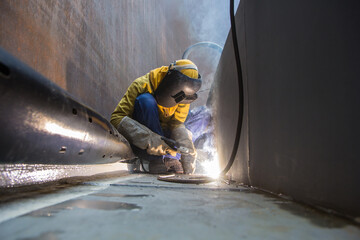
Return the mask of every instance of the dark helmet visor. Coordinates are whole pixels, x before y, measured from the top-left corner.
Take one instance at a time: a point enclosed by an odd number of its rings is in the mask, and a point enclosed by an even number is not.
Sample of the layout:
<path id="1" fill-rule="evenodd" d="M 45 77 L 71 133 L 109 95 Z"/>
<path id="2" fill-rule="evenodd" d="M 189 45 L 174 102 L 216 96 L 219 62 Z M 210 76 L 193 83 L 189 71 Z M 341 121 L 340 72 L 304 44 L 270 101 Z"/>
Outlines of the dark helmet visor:
<path id="1" fill-rule="evenodd" d="M 200 89 L 202 82 L 200 74 L 199 74 L 197 79 L 191 78 L 177 70 L 173 69 L 168 71 L 166 75 L 155 91 L 154 94 L 158 104 L 164 107 L 172 107 L 180 103 L 188 104 L 192 102 L 198 98 L 196 92 Z"/>

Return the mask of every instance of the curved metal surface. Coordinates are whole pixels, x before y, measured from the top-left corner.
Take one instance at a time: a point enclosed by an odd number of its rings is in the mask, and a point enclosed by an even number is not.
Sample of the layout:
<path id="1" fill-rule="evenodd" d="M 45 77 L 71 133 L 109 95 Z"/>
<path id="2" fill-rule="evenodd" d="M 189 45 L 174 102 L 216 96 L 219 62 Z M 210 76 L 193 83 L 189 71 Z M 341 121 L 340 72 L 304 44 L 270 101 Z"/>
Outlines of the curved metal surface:
<path id="1" fill-rule="evenodd" d="M 307 6 L 303 1 L 278 1 L 269 3 L 244 0 L 240 2 L 235 21 L 237 29 L 244 83 L 244 116 L 243 129 L 238 150 L 234 164 L 229 173 L 234 180 L 276 193 L 290 196 L 295 200 L 329 209 L 355 217 L 360 217 L 360 190 L 357 186 L 360 181 L 358 158 L 360 154 L 358 136 L 360 132 L 359 121 L 360 90 L 359 77 L 360 34 L 358 30 L 360 4 L 355 1 L 333 1 L 326 6 L 316 1 Z M 229 35 L 222 54 L 215 78 L 217 80 L 214 90 L 215 133 L 219 156 L 223 166 L 228 160 L 235 137 L 236 122 L 239 109 L 234 52 L 232 45 L 231 35 Z"/>
<path id="2" fill-rule="evenodd" d="M 0 124 L 1 128 L 0 135 L 0 163 L 53 164 L 82 164 L 109 163 L 129 159 L 134 157 L 128 143 L 108 121 L 95 111 L 81 104 L 64 90 L 42 76 L 23 63 L 13 57 L 2 49 L 0 49 Z"/>

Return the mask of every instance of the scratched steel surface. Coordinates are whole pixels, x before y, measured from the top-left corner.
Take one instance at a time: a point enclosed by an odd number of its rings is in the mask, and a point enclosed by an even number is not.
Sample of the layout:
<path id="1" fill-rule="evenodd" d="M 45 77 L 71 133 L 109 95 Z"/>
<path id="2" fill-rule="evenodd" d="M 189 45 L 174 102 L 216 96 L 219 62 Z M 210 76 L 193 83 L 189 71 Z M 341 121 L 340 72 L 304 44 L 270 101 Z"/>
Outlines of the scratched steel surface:
<path id="1" fill-rule="evenodd" d="M 79 186 L 64 188 L 60 191 L 43 195 L 34 196 L 30 199 L 24 199 L 19 202 L 14 201 L 0 205 L 1 214 L 0 233 L 0 239 L 157 239 L 360 239 L 360 229 L 347 221 L 297 204 L 291 201 L 248 188 L 219 183 L 199 185 L 186 185 L 156 181 L 156 176 L 144 175 L 131 175 L 118 178 L 84 182 Z"/>
<path id="2" fill-rule="evenodd" d="M 23 1 L 19 0 L 2 0 L 0 4 L 0 46 L 44 76 L 72 94 L 84 104 L 94 109 L 108 119 L 131 82 L 154 68 L 169 64 L 173 61 L 180 58 L 187 47 L 199 41 L 213 41 L 223 46 L 230 26 L 227 1 L 220 2 L 215 0 L 197 1 L 188 0 L 184 1 L 168 0 L 142 0 L 138 1 L 126 0 L 119 1 L 115 0 L 97 1 L 93 0 L 66 0 L 62 1 L 50 0 Z M 189 57 L 201 66 L 203 76 L 211 78 L 215 71 L 219 53 L 205 52 L 194 51 Z M 200 96 L 204 104 L 207 96 Z"/>
<path id="3" fill-rule="evenodd" d="M 131 81 L 144 74 L 151 69 L 164 64 L 174 57 L 181 55 L 181 49 L 176 48 L 178 52 L 171 51 L 163 33 L 168 29 L 165 17 L 155 1 L 33 1 L 1 1 L 0 6 L 1 18 L 0 45 L 8 51 L 57 84 L 77 97 L 85 104 L 100 112 L 104 116 L 108 118 Z M 186 39 L 173 41 L 185 47 L 189 44 Z"/>

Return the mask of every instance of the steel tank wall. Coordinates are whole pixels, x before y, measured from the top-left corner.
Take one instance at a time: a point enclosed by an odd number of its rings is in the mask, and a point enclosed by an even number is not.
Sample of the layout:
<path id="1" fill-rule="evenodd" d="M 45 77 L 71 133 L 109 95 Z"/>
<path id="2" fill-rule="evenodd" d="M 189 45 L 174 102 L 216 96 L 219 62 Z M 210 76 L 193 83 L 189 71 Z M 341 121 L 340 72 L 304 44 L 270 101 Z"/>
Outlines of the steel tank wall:
<path id="1" fill-rule="evenodd" d="M 82 0 L 70 1 L 41 0 L 37 1 L 5 0 L 0 2 L 0 46 L 23 62 L 73 95 L 81 102 L 95 110 L 108 119 L 131 82 L 136 78 L 145 74 L 152 69 L 164 65 L 181 58 L 183 51 L 189 46 L 199 41 L 212 40 L 207 38 L 208 34 L 200 33 L 198 27 L 204 25 L 203 18 L 206 10 L 211 8 L 208 1 L 199 1 L 194 5 L 193 1 L 142 0 L 138 1 L 127 0 L 123 1 L 112 0 L 100 1 L 93 0 L 87 1 Z M 204 14 L 195 14 L 201 10 Z M 225 19 L 229 16 L 220 16 Z"/>
<path id="2" fill-rule="evenodd" d="M 290 196 L 296 200 L 327 208 L 355 217 L 360 217 L 360 190 L 358 186 L 360 182 L 359 140 L 360 72 L 360 32 L 360 4 L 356 1 L 316 1 L 311 3 L 302 1 L 251 1 L 243 0 L 236 14 L 237 34 L 243 72 L 245 95 L 245 111 L 242 134 L 238 152 L 234 165 L 229 173 L 235 180 L 276 193 Z M 215 78 L 217 81 L 214 95 L 216 111 L 216 130 L 219 153 L 223 166 L 228 161 L 233 143 L 238 112 L 238 99 L 235 63 L 231 36 L 228 36 Z"/>

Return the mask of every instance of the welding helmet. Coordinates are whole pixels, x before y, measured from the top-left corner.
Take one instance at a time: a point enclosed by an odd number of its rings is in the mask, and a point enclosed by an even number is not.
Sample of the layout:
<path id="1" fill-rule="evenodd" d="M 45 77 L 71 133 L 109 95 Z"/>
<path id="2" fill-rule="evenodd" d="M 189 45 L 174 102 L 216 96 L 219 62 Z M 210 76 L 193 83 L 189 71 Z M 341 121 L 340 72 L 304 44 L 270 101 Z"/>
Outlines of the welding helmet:
<path id="1" fill-rule="evenodd" d="M 197 66 L 191 61 L 186 59 L 182 59 L 171 63 L 165 76 L 157 88 L 154 92 L 154 95 L 158 104 L 164 107 L 172 107 L 180 103 L 187 104 L 192 102 L 198 98 L 196 92 L 200 89 L 202 82 L 200 74 L 198 72 Z"/>

